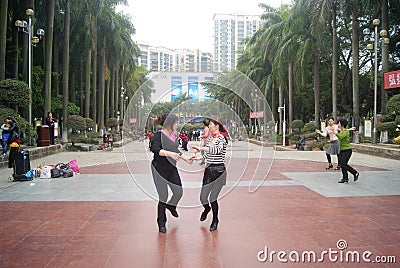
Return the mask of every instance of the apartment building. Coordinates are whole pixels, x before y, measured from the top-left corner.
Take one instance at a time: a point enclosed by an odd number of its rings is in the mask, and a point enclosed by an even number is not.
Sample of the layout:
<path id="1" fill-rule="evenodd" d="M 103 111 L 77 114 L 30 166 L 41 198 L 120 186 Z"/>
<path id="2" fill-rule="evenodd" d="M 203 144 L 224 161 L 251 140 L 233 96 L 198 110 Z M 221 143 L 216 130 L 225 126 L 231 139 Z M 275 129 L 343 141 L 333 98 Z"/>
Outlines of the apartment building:
<path id="1" fill-rule="evenodd" d="M 259 15 L 249 15 L 236 13 L 234 14 L 215 14 L 213 18 L 214 26 L 214 53 L 213 57 L 214 63 L 214 72 L 222 72 L 234 69 L 236 68 L 237 60 L 239 53 L 237 53 L 245 47 L 245 39 L 250 37 L 264 25 Z"/>
<path id="2" fill-rule="evenodd" d="M 141 51 L 141 55 L 138 59 L 138 65 L 146 68 L 147 70 L 157 72 L 165 71 L 174 72 L 212 72 L 213 62 L 211 53 L 204 53 L 197 49 L 172 49 L 159 46 L 154 46 L 144 43 L 136 43 Z"/>

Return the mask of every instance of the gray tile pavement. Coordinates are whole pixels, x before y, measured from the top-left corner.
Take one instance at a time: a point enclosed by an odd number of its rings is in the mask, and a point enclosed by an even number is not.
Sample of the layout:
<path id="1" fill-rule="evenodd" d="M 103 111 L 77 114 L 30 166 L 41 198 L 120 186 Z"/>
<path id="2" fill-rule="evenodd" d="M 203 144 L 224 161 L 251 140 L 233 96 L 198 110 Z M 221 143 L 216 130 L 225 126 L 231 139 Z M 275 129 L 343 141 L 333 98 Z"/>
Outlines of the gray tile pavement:
<path id="1" fill-rule="evenodd" d="M 150 200 L 155 192 L 152 179 L 150 174 L 133 174 L 138 181 L 140 185 L 146 184 L 147 194 L 142 191 L 130 174 L 78 174 L 71 178 L 43 179 L 35 179 L 30 182 L 9 182 L 7 178 L 11 175 L 12 169 L 2 168 L 0 172 L 0 201 L 95 201 L 110 200 L 114 201 L 121 200 Z M 314 191 L 328 197 L 339 196 L 363 196 L 386 195 L 400 195 L 400 161 L 357 153 L 352 153 L 351 164 L 385 169 L 388 171 L 363 171 L 357 183 L 351 182 L 345 185 L 336 183 L 340 178 L 340 172 L 305 172 L 283 173 L 293 180 L 267 181 L 250 183 L 253 188 L 261 184 L 265 187 L 270 186 L 303 185 Z M 117 163 L 122 163 L 128 160 L 151 160 L 151 154 L 147 149 L 147 142 L 136 141 L 111 151 L 73 152 L 64 152 L 31 161 L 31 166 L 34 167 L 40 164 L 53 164 L 76 159 L 80 167 Z M 320 162 L 325 162 L 325 152 L 283 151 L 272 151 L 271 148 L 267 148 L 245 142 L 235 142 L 230 144 L 229 157 L 234 158 L 266 158 L 300 160 L 306 160 Z M 192 182 L 184 182 L 185 187 L 198 187 L 200 183 Z M 240 187 L 249 187 L 250 182 L 241 181 L 235 186 Z"/>

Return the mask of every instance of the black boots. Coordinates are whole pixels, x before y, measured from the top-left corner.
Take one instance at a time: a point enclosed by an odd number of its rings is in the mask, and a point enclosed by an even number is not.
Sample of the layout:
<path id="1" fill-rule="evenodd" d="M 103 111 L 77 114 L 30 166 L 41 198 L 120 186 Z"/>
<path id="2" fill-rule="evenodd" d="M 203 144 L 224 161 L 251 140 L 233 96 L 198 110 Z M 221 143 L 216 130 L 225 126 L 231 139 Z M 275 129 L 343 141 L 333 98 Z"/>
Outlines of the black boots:
<path id="1" fill-rule="evenodd" d="M 357 172 L 354 176 L 354 181 L 357 181 L 359 178 L 359 173 Z"/>
<path id="2" fill-rule="evenodd" d="M 340 181 L 337 182 L 340 183 L 348 183 L 348 179 L 343 179 L 345 178 L 341 179 Z"/>
<path id="3" fill-rule="evenodd" d="M 179 215 L 176 210 L 176 206 L 171 205 L 167 205 L 166 208 L 170 211 L 171 215 L 177 218 L 178 216 L 179 218 Z"/>
<path id="4" fill-rule="evenodd" d="M 214 220 L 214 218 L 210 226 L 210 231 L 215 231 L 217 228 L 219 221 L 218 219 Z"/>
<path id="5" fill-rule="evenodd" d="M 200 220 L 201 221 L 205 221 L 207 217 L 207 216 L 211 209 L 209 205 L 204 205 L 204 210 L 201 215 Z"/>
<path id="6" fill-rule="evenodd" d="M 326 169 L 327 170 L 333 169 L 333 166 L 330 162 L 328 166 Z"/>

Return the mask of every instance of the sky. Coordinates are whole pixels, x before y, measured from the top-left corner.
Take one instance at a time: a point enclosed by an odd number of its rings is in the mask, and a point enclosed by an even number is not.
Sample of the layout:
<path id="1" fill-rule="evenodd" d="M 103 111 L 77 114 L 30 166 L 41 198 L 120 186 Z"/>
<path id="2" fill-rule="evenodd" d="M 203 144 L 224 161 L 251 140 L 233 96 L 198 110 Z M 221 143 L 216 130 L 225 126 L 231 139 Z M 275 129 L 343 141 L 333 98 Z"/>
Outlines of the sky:
<path id="1" fill-rule="evenodd" d="M 213 32 L 213 15 L 216 13 L 229 14 L 240 12 L 250 15 L 261 15 L 263 10 L 257 6 L 261 2 L 278 8 L 281 4 L 290 3 L 290 0 L 204 0 L 198 0 L 194 1 L 186 0 L 172 0 L 168 1 L 162 0 L 128 0 L 128 6 L 117 7 L 117 10 L 131 16 L 133 24 L 136 30 L 136 35 L 133 37 L 135 41 L 141 42 L 145 42 L 153 46 L 161 46 L 172 49 L 199 49 L 204 52 L 213 52 L 213 42 L 212 38 Z"/>

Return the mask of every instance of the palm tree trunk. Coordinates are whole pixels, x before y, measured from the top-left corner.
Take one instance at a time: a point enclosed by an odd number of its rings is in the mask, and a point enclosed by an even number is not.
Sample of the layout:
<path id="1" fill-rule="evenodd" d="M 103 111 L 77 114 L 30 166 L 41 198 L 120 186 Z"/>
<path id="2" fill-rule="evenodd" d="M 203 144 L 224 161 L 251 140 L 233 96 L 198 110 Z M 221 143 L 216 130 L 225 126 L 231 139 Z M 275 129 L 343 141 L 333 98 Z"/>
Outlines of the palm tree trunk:
<path id="1" fill-rule="evenodd" d="M 320 124 L 320 111 L 319 113 L 320 107 L 320 78 L 319 67 L 320 69 L 318 53 L 316 49 L 317 48 L 314 48 L 315 53 L 313 69 L 314 83 L 314 119 L 318 128 L 319 128 Z M 314 47 L 317 44 L 315 43 L 314 43 Z"/>
<path id="2" fill-rule="evenodd" d="M 69 86 L 69 50 L 70 28 L 70 5 L 68 0 L 67 0 L 65 4 L 65 8 L 64 29 L 64 35 L 63 66 L 63 115 L 64 121 L 63 119 L 62 134 L 62 140 L 65 144 L 68 140 L 66 123 L 68 116 L 68 110 L 69 92 L 68 94 Z"/>
<path id="3" fill-rule="evenodd" d="M 384 44 L 382 41 L 382 72 L 384 73 L 389 71 L 389 44 Z M 388 0 L 383 0 L 382 3 L 382 30 L 384 30 L 388 31 Z M 388 98 L 388 95 L 386 90 L 384 88 L 383 83 L 382 81 L 381 90 L 381 108 L 382 114 L 386 114 L 387 112 L 386 106 Z"/>
<path id="4" fill-rule="evenodd" d="M 53 72 L 58 74 L 54 77 L 53 90 L 53 96 L 56 97 L 59 95 L 60 91 L 60 76 L 59 74 L 61 73 L 59 69 L 60 68 L 59 63 L 59 42 L 60 42 L 58 33 L 56 33 L 53 38 L 54 38 L 53 47 Z"/>
<path id="5" fill-rule="evenodd" d="M 1 0 L 0 5 L 0 39 L 1 37 L 0 44 L 0 80 L 4 80 L 5 78 L 5 66 L 6 46 L 7 20 L 8 0 Z"/>
<path id="6" fill-rule="evenodd" d="M 104 115 L 105 125 L 106 129 L 108 129 L 108 125 L 107 124 L 108 118 L 110 118 L 110 94 L 111 76 L 112 78 L 111 72 L 110 74 L 107 81 L 106 85 L 105 96 L 105 110 Z"/>
<path id="7" fill-rule="evenodd" d="M 15 26 L 12 29 L 12 38 L 13 48 L 12 46 L 13 54 L 13 63 L 12 74 L 12 78 L 17 79 L 18 75 L 19 63 L 18 42 L 18 31 Z"/>
<path id="8" fill-rule="evenodd" d="M 52 62 L 53 39 L 54 19 L 54 10 L 55 2 L 56 1 L 52 0 L 47 1 L 46 18 L 46 36 L 45 40 L 46 44 L 45 57 L 45 98 L 44 117 L 47 117 L 47 112 L 51 112 L 51 84 Z M 67 118 L 63 118 L 63 122 L 67 120 Z"/>
<path id="9" fill-rule="evenodd" d="M 92 118 L 96 125 L 97 123 L 98 125 L 97 116 L 97 43 L 95 40 L 95 46 L 93 50 L 93 62 L 92 89 L 92 105 L 91 110 Z"/>
<path id="10" fill-rule="evenodd" d="M 293 120 L 293 65 L 292 61 L 289 62 L 288 71 L 288 107 L 289 105 L 288 113 L 288 117 L 289 123 L 290 125 Z"/>
<path id="11" fill-rule="evenodd" d="M 103 41 L 103 46 L 100 50 L 100 61 L 99 68 L 100 66 L 99 75 L 99 128 L 100 134 L 102 137 L 105 124 L 104 123 L 104 105 L 105 89 L 104 91 L 105 83 L 104 72 L 106 71 L 104 70 L 105 64 L 105 41 Z"/>
<path id="12" fill-rule="evenodd" d="M 85 81 L 85 118 L 90 118 L 90 82 L 91 64 L 91 49 L 89 48 L 87 52 L 86 63 L 86 67 L 85 74 L 86 72 Z"/>
<path id="13" fill-rule="evenodd" d="M 283 107 L 284 103 L 283 88 L 281 84 L 279 86 L 279 107 Z M 282 112 L 279 113 L 279 133 L 280 135 L 283 134 L 283 127 L 282 123 L 284 122 L 282 122 L 283 114 L 282 116 L 283 109 Z"/>
<path id="14" fill-rule="evenodd" d="M 353 60 L 353 70 L 352 74 L 353 82 L 353 116 L 352 125 L 356 127 L 360 126 L 359 125 L 359 42 L 358 27 L 359 29 L 358 20 L 358 16 L 357 11 L 353 10 L 352 15 L 352 38 Z"/>
<path id="15" fill-rule="evenodd" d="M 118 99 L 119 89 L 118 91 L 119 85 L 119 76 L 120 78 L 119 71 L 120 73 L 119 67 L 117 67 L 116 74 L 116 78 L 114 92 L 114 97 L 113 95 L 114 100 L 114 104 L 115 110 L 114 117 L 117 118 L 117 114 L 119 110 L 118 109 Z"/>
<path id="16" fill-rule="evenodd" d="M 332 25 L 332 34 L 333 38 L 332 43 L 333 43 L 332 54 L 332 115 L 335 121 L 337 120 L 337 94 L 338 72 L 338 42 L 337 33 L 336 16 L 336 12 L 337 4 L 336 0 L 335 0 L 333 4 Z"/>

